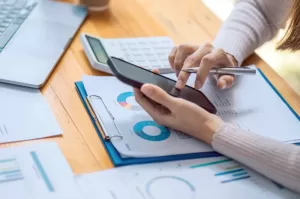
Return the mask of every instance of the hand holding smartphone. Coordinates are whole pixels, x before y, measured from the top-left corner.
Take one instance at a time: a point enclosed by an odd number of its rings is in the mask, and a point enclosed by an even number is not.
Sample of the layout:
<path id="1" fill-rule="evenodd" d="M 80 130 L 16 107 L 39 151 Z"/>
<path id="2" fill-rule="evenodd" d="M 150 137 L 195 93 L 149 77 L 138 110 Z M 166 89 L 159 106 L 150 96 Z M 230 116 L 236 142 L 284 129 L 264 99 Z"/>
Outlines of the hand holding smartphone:
<path id="1" fill-rule="evenodd" d="M 179 89 L 175 88 L 176 82 L 174 80 L 140 67 L 115 57 L 109 57 L 109 58 L 107 63 L 113 73 L 118 79 L 124 83 L 136 88 L 141 88 L 143 84 L 148 83 L 158 86 L 172 96 L 184 99 L 196 104 L 204 109 L 209 112 L 215 114 L 217 111 L 215 107 L 209 100 L 201 91 L 197 90 L 192 87 L 186 85 L 183 89 Z"/>

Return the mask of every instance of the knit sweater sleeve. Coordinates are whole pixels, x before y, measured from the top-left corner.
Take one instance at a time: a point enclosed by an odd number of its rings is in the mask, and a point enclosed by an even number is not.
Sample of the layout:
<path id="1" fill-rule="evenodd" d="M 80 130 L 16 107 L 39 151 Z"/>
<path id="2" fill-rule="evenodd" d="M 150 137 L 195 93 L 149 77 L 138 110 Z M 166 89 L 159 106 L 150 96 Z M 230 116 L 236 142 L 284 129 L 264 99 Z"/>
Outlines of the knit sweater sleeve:
<path id="1" fill-rule="evenodd" d="M 236 59 L 239 65 L 250 55 L 254 52 L 255 49 L 259 47 L 264 43 L 274 38 L 280 28 L 284 28 L 289 14 L 292 3 L 292 0 L 237 0 L 237 2 L 231 13 L 221 27 L 213 43 L 213 47 L 224 49 L 228 53 L 233 55 Z"/>
<path id="2" fill-rule="evenodd" d="M 300 147 L 293 144 L 283 143 L 263 137 L 253 133 L 249 132 L 227 123 L 218 129 L 213 138 L 212 147 L 218 152 L 229 157 L 243 164 L 274 181 L 290 189 L 300 193 Z"/>

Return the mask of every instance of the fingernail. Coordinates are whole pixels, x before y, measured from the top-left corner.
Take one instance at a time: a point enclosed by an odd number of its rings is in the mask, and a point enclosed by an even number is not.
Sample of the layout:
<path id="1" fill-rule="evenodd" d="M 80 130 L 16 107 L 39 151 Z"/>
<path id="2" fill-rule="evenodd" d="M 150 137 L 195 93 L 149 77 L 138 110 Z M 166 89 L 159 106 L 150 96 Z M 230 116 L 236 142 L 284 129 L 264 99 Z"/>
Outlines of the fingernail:
<path id="1" fill-rule="evenodd" d="M 227 86 L 225 83 L 221 88 L 221 89 L 225 89 Z"/>
<path id="2" fill-rule="evenodd" d="M 178 79 L 180 80 L 177 80 L 176 85 L 177 88 L 179 88 L 183 87 L 183 83 L 182 80 Z"/>
<path id="3" fill-rule="evenodd" d="M 153 89 L 151 87 L 147 86 L 143 86 L 141 90 L 145 95 L 150 96 L 152 95 L 153 91 Z"/>
<path id="4" fill-rule="evenodd" d="M 195 83 L 195 88 L 198 89 L 201 87 L 201 83 L 198 79 Z"/>

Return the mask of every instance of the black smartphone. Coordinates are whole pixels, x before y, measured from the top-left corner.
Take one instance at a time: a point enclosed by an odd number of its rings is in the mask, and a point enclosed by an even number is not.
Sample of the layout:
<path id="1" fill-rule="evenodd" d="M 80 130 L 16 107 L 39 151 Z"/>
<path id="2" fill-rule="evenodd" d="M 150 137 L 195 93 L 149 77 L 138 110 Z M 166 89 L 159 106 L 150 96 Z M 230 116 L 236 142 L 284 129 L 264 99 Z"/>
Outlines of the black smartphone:
<path id="1" fill-rule="evenodd" d="M 136 88 L 141 88 L 142 84 L 148 83 L 153 84 L 158 86 L 172 96 L 184 99 L 194 103 L 203 108 L 209 112 L 214 114 L 218 112 L 215 107 L 204 94 L 200 91 L 192 87 L 186 85 L 183 89 L 179 89 L 175 88 L 176 81 L 143 68 L 115 57 L 109 57 L 108 61 L 107 63 L 113 73 L 118 79 L 124 83 Z"/>

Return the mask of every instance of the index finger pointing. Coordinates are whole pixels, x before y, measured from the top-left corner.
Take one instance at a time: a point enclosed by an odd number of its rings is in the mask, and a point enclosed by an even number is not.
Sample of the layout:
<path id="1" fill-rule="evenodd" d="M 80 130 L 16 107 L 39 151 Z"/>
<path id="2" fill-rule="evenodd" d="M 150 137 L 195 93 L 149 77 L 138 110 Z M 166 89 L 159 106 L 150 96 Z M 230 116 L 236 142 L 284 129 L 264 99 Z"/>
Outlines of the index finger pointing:
<path id="1" fill-rule="evenodd" d="M 204 45 L 203 47 L 199 47 L 196 52 L 187 57 L 186 62 L 185 60 L 183 68 L 198 67 L 201 61 L 204 56 L 211 52 L 212 48 L 212 47 L 208 45 Z M 185 86 L 190 75 L 190 73 L 182 71 L 179 74 L 178 79 L 176 84 L 176 88 L 181 89 Z"/>
<path id="2" fill-rule="evenodd" d="M 172 69 L 175 69 L 174 64 L 174 62 L 177 50 L 177 47 L 173 47 L 173 48 L 170 53 L 168 57 L 168 59 Z"/>

